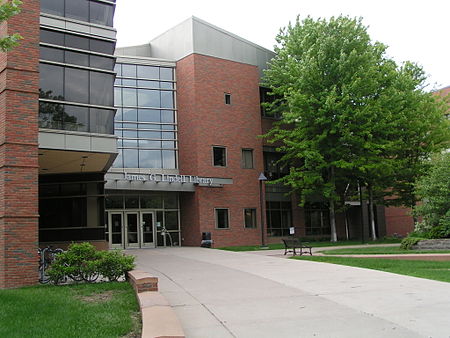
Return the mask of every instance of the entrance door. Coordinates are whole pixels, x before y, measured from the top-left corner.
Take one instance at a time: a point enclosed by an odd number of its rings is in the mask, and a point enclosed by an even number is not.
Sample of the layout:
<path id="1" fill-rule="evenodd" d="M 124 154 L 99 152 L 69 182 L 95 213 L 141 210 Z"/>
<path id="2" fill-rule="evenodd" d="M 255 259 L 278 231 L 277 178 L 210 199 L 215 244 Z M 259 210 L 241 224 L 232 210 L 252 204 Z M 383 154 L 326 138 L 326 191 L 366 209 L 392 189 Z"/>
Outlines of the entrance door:
<path id="1" fill-rule="evenodd" d="M 109 239 L 110 247 L 113 248 L 123 248 L 123 213 L 121 212 L 109 212 Z"/>
<path id="2" fill-rule="evenodd" d="M 139 220 L 139 212 L 125 212 L 125 248 L 140 248 L 140 239 L 141 235 L 139 229 L 140 231 Z"/>
<path id="3" fill-rule="evenodd" d="M 141 247 L 155 247 L 155 240 L 154 221 L 155 217 L 153 212 L 140 212 L 140 217 L 141 217 L 140 221 L 141 225 L 140 229 L 141 231 Z"/>

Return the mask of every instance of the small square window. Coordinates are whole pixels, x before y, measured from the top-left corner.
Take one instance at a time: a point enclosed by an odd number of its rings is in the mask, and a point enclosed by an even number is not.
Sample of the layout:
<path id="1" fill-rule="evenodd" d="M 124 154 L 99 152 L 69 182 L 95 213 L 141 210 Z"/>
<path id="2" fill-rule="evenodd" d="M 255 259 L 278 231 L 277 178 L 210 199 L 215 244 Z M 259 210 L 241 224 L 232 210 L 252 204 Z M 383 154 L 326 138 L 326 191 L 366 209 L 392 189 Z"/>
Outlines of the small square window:
<path id="1" fill-rule="evenodd" d="M 228 229 L 229 227 L 229 210 L 225 208 L 221 209 L 215 209 L 215 214 L 216 228 L 221 229 Z"/>
<path id="2" fill-rule="evenodd" d="M 244 210 L 244 227 L 247 228 L 255 228 L 257 227 L 256 214 L 256 209 L 254 208 L 247 208 L 245 209 Z"/>
<path id="3" fill-rule="evenodd" d="M 242 168 L 248 169 L 252 169 L 254 168 L 253 159 L 253 149 L 242 149 Z"/>
<path id="4" fill-rule="evenodd" d="M 226 148 L 224 147 L 213 147 L 213 164 L 214 166 L 225 167 L 226 165 Z"/>
<path id="5" fill-rule="evenodd" d="M 231 105 L 231 94 L 227 93 L 224 94 L 225 104 L 230 105 Z"/>

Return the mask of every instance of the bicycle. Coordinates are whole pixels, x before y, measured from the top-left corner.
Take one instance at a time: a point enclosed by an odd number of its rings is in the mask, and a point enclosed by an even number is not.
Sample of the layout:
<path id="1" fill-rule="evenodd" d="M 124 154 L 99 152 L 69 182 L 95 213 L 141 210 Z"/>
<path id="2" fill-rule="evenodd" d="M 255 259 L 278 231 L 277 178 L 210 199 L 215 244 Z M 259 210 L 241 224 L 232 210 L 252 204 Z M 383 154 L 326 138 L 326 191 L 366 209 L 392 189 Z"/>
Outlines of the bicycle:
<path id="1" fill-rule="evenodd" d="M 174 246 L 173 245 L 173 243 L 172 238 L 170 233 L 166 228 L 164 225 L 161 230 L 161 237 L 162 235 L 164 239 L 167 235 L 169 237 L 170 243 L 170 247 Z M 167 242 L 164 243 L 167 245 Z"/>
<path id="2" fill-rule="evenodd" d="M 55 260 L 57 255 L 63 252 L 63 250 L 59 248 L 54 249 L 50 246 L 45 247 L 44 249 L 38 248 L 39 262 L 38 273 L 39 271 L 39 282 L 43 284 L 45 284 L 49 282 L 50 281 L 50 277 L 48 276 L 47 271 L 50 266 Z"/>

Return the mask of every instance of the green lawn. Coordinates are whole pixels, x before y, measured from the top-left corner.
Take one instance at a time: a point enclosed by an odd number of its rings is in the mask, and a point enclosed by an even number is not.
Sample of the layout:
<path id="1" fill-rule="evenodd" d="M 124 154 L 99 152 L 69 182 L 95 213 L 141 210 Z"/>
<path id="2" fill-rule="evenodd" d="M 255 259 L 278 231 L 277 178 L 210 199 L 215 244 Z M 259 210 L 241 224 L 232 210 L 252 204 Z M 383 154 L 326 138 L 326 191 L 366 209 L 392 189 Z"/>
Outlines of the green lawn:
<path id="1" fill-rule="evenodd" d="M 323 254 L 330 255 L 344 255 L 373 254 L 412 254 L 435 253 L 450 253 L 450 250 L 405 250 L 398 247 L 368 247 L 364 248 L 349 248 L 326 250 L 322 251 Z"/>
<path id="2" fill-rule="evenodd" d="M 6 290 L 0 290 L 0 337 L 97 337 L 121 337 L 125 335 L 129 337 L 140 337 L 140 320 L 139 309 L 134 292 L 129 283 L 114 283 L 85 284 L 61 286 L 52 286 L 48 285 Z"/>
<path id="3" fill-rule="evenodd" d="M 313 247 L 327 247 L 334 246 L 355 245 L 359 245 L 363 243 L 360 241 L 339 241 L 335 242 L 325 241 L 309 241 L 305 239 L 304 242 Z M 234 251 L 249 251 L 266 250 L 268 249 L 263 249 L 258 245 L 254 246 L 234 246 L 217 248 L 221 250 Z M 379 239 L 381 240 L 367 242 L 367 244 L 385 244 L 400 243 L 402 239 Z M 268 244 L 269 250 L 284 249 L 284 245 L 280 238 L 280 243 Z"/>
<path id="4" fill-rule="evenodd" d="M 393 273 L 418 277 L 440 281 L 446 282 L 450 282 L 450 261 L 432 261 L 400 260 L 388 259 L 366 258 L 335 257 L 313 256 L 297 256 L 292 259 L 306 260 L 329 263 L 351 266 L 379 270 Z"/>

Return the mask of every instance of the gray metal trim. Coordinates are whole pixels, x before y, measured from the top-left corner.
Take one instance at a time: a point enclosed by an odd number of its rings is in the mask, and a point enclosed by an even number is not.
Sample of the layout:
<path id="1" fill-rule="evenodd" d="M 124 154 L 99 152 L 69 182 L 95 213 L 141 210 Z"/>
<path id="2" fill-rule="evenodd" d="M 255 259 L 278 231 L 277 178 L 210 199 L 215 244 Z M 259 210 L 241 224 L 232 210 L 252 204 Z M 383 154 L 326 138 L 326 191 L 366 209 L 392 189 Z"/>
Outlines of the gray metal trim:
<path id="1" fill-rule="evenodd" d="M 167 67 L 171 67 L 175 68 L 176 66 L 176 62 L 171 60 L 155 58 L 147 57 L 127 56 L 123 56 L 119 55 L 116 53 L 115 55 L 117 59 L 117 63 L 128 63 L 140 65 L 161 66 Z M 120 51 L 121 48 L 120 47 L 116 49 Z"/>
<path id="2" fill-rule="evenodd" d="M 95 68 L 84 66 L 72 64 L 63 63 L 54 61 L 44 60 L 40 59 L 39 61 L 40 63 L 57 65 L 60 66 L 78 69 L 89 70 L 95 71 L 103 73 L 106 73 L 111 75 L 115 75 L 116 73 L 112 70 L 107 70 L 103 69 Z"/>
<path id="3" fill-rule="evenodd" d="M 77 102 L 67 101 L 54 100 L 50 99 L 39 98 L 39 101 L 54 103 L 65 104 L 80 106 L 91 108 L 95 108 L 111 110 L 117 111 L 118 107 L 110 106 L 106 106 L 89 104 Z"/>

